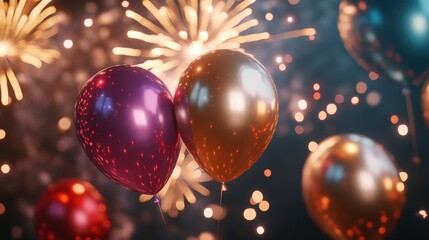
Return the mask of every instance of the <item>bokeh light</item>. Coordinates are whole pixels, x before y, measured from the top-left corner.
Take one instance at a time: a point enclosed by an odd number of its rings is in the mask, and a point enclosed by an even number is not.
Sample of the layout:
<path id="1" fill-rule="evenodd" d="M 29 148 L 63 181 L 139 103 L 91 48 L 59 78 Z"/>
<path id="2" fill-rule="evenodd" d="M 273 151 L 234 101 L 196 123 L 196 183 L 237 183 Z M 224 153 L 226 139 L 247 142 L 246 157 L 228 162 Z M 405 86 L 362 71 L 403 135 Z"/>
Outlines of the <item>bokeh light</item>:
<path id="1" fill-rule="evenodd" d="M 314 152 L 317 148 L 318 147 L 318 143 L 314 142 L 315 141 L 310 141 L 308 145 L 308 148 L 310 152 Z"/>
<path id="2" fill-rule="evenodd" d="M 4 204 L 2 203 L 0 203 L 0 215 L 3 215 L 5 213 L 6 209 Z"/>
<path id="3" fill-rule="evenodd" d="M 260 203 L 263 199 L 263 195 L 261 191 L 257 190 L 252 193 L 252 198 L 255 203 Z"/>
<path id="4" fill-rule="evenodd" d="M 327 113 L 324 111 L 320 111 L 318 115 L 319 120 L 323 121 L 326 120 L 327 116 Z"/>
<path id="5" fill-rule="evenodd" d="M 260 235 L 264 234 L 265 230 L 264 227 L 260 226 L 258 226 L 256 230 L 259 235 Z"/>
<path id="6" fill-rule="evenodd" d="M 264 172 L 264 176 L 267 177 L 271 177 L 272 173 L 273 172 L 269 169 L 265 169 Z"/>
<path id="7" fill-rule="evenodd" d="M 93 24 L 93 20 L 89 18 L 88 18 L 84 20 L 84 26 L 87 27 L 91 27 Z"/>
<path id="8" fill-rule="evenodd" d="M 367 90 L 367 84 L 364 82 L 358 82 L 356 85 L 356 91 L 360 94 L 364 94 Z"/>
<path id="9" fill-rule="evenodd" d="M 244 210 L 243 214 L 244 218 L 248 221 L 251 221 L 255 219 L 257 215 L 256 211 L 252 208 L 248 208 Z"/>
<path id="10" fill-rule="evenodd" d="M 203 213 L 206 218 L 210 218 L 213 217 L 213 209 L 211 208 L 205 208 Z"/>
<path id="11" fill-rule="evenodd" d="M 307 101 L 303 99 L 302 99 L 298 101 L 298 106 L 300 110 L 306 110 L 308 106 Z"/>
<path id="12" fill-rule="evenodd" d="M 402 125 L 399 125 L 397 130 L 398 130 L 399 135 L 404 136 L 406 136 L 408 133 L 408 126 L 404 124 L 400 124 Z"/>
<path id="13" fill-rule="evenodd" d="M 198 240 L 214 240 L 216 239 L 215 235 L 209 232 L 204 232 L 200 234 L 198 238 Z"/>
<path id="14" fill-rule="evenodd" d="M 326 108 L 326 112 L 331 115 L 334 115 L 337 111 L 337 106 L 335 104 L 331 103 L 332 104 L 328 104 Z"/>
<path id="15" fill-rule="evenodd" d="M 259 204 L 259 209 L 263 212 L 265 212 L 269 210 L 270 206 L 269 202 L 265 200 L 263 202 L 262 200 Z"/>
<path id="16" fill-rule="evenodd" d="M 373 91 L 369 93 L 368 94 L 366 97 L 367 104 L 371 107 L 375 107 L 379 105 L 380 104 L 382 99 L 380 93 L 376 92 L 377 91 Z"/>
<path id="17" fill-rule="evenodd" d="M 355 96 L 351 98 L 351 102 L 353 105 L 357 105 L 359 102 L 359 98 L 356 96 Z"/>
<path id="18" fill-rule="evenodd" d="M 390 119 L 390 120 L 392 124 L 397 124 L 399 121 L 399 117 L 396 115 L 392 115 Z"/>
<path id="19" fill-rule="evenodd" d="M 399 173 L 400 178 L 402 182 L 406 182 L 408 179 L 408 174 L 407 173 L 402 171 L 402 172 Z"/>
<path id="20" fill-rule="evenodd" d="M 316 83 L 313 85 L 313 89 L 316 91 L 319 91 L 320 89 L 320 84 Z"/>
<path id="21" fill-rule="evenodd" d="M 294 116 L 295 120 L 295 121 L 299 122 L 303 122 L 305 117 L 304 117 L 303 113 L 299 112 L 295 113 L 295 118 Z"/>
<path id="22" fill-rule="evenodd" d="M 70 118 L 68 117 L 62 117 L 58 122 L 58 128 L 62 131 L 66 131 L 70 129 L 72 122 Z"/>
<path id="23" fill-rule="evenodd" d="M 369 79 L 375 81 L 373 80 L 377 80 L 379 78 L 379 74 L 376 73 L 372 71 L 370 71 L 369 74 Z"/>
<path id="24" fill-rule="evenodd" d="M 6 131 L 4 129 L 0 129 L 0 140 L 3 140 L 6 136 Z"/>
<path id="25" fill-rule="evenodd" d="M 7 174 L 9 173 L 11 169 L 9 165 L 7 164 L 3 164 L 0 169 L 3 174 Z"/>
<path id="26" fill-rule="evenodd" d="M 63 44 L 63 46 L 67 49 L 69 49 L 73 47 L 73 41 L 69 39 L 67 40 L 65 40 Z"/>

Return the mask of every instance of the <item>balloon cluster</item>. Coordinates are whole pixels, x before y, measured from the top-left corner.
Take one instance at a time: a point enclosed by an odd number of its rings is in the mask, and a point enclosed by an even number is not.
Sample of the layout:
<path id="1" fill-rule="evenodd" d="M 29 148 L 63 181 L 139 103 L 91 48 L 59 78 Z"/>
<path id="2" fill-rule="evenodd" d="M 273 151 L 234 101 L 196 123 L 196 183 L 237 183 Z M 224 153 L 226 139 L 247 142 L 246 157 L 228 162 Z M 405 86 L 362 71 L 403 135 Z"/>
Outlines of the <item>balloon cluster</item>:
<path id="1" fill-rule="evenodd" d="M 249 169 L 261 156 L 272 138 L 278 118 L 278 97 L 274 83 L 266 69 L 257 61 L 244 53 L 228 50 L 216 50 L 200 57 L 190 64 L 181 77 L 178 88 L 175 93 L 174 102 L 165 84 L 149 71 L 135 66 L 122 65 L 110 67 L 99 72 L 86 83 L 78 97 L 75 110 L 75 123 L 78 139 L 87 156 L 104 175 L 125 188 L 145 194 L 154 195 L 160 191 L 172 174 L 180 149 L 179 133 L 188 149 L 202 168 L 214 179 L 223 183 L 232 181 Z"/>

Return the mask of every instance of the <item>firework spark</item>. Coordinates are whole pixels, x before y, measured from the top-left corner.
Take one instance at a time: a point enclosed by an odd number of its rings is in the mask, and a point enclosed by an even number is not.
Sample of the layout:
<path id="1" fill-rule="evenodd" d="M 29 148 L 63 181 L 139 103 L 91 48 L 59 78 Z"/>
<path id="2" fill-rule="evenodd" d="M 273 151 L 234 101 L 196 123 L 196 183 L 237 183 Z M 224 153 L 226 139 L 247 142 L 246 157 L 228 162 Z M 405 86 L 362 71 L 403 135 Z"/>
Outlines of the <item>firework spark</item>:
<path id="1" fill-rule="evenodd" d="M 58 31 L 55 27 L 59 20 L 55 16 L 56 8 L 52 6 L 46 7 L 52 0 L 43 0 L 36 4 L 34 1 L 18 0 L 12 0 L 8 1 L 0 0 L 0 77 L 1 103 L 6 106 L 9 102 L 8 81 L 12 89 L 17 100 L 21 100 L 23 96 L 18 80 L 10 65 L 19 63 L 18 60 L 31 65 L 37 68 L 41 68 L 42 62 L 51 63 L 54 59 L 59 57 L 60 53 L 53 49 L 46 49 L 40 46 L 42 42 L 54 35 Z"/>
<path id="2" fill-rule="evenodd" d="M 169 180 L 162 190 L 157 195 L 161 200 L 161 207 L 163 211 L 168 213 L 171 217 L 176 217 L 179 211 L 185 210 L 185 198 L 191 204 L 195 203 L 197 199 L 193 192 L 193 190 L 205 196 L 210 194 L 209 190 L 200 183 L 206 182 L 211 180 L 211 178 L 199 168 L 198 164 L 194 161 L 192 157 L 186 150 L 183 145 L 178 159 L 177 164 Z M 144 195 L 140 195 L 140 201 L 144 202 L 152 198 L 152 196 Z"/>

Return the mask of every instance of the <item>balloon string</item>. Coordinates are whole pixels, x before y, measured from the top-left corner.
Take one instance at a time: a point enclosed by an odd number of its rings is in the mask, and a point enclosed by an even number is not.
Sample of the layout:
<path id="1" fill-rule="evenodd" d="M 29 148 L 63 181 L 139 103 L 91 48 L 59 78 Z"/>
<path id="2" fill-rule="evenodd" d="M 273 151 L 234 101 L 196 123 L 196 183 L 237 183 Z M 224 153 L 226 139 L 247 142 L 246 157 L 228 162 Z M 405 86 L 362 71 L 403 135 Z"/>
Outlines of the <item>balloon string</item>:
<path id="1" fill-rule="evenodd" d="M 413 161 L 416 165 L 420 163 L 420 158 L 418 152 L 417 140 L 416 129 L 414 113 L 413 109 L 412 100 L 411 90 L 407 87 L 405 87 L 402 91 L 403 94 L 405 98 L 407 111 L 408 115 L 410 135 L 411 136 L 413 152 Z"/>
<path id="2" fill-rule="evenodd" d="M 171 237 L 169 232 L 167 226 L 164 216 L 163 212 L 162 211 L 160 201 L 159 199 L 155 194 L 154 198 L 155 196 L 154 203 L 156 203 L 158 206 L 159 210 L 164 226 L 165 229 L 168 236 L 168 239 L 171 240 Z"/>
<path id="3" fill-rule="evenodd" d="M 225 187 L 225 183 L 222 183 L 220 189 L 219 207 L 218 213 L 219 215 L 218 214 L 217 227 L 217 235 L 216 239 L 219 240 L 220 240 L 220 224 L 222 212 L 222 204 L 223 194 L 223 190 Z"/>

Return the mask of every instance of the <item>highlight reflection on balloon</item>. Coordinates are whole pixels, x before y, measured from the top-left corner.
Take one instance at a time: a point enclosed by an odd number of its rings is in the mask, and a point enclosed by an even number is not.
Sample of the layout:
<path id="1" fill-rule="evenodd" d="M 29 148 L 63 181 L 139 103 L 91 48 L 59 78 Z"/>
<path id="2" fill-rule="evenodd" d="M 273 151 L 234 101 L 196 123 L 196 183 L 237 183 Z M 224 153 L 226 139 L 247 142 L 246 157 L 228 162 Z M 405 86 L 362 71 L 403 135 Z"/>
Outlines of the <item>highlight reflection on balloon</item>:
<path id="1" fill-rule="evenodd" d="M 111 225 L 107 212 L 107 208 L 101 195 L 90 183 L 75 179 L 67 179 L 59 182 L 49 187 L 37 204 L 35 210 L 35 227 L 37 234 L 39 240 L 62 239 L 72 240 L 77 239 L 95 239 L 104 240 L 108 239 Z"/>
<path id="2" fill-rule="evenodd" d="M 343 0 L 340 5 L 339 10 L 338 28 L 342 39 L 346 48 L 359 64 L 366 68 L 369 71 L 374 71 L 389 79 L 406 86 L 414 81 L 419 82 L 429 76 L 429 2 L 424 0 L 390 1 L 368 0 Z"/>
<path id="3" fill-rule="evenodd" d="M 243 53 L 229 50 L 216 50 L 200 57 L 190 64 L 181 77 L 174 99 L 176 113 L 180 134 L 186 146 L 197 162 L 211 177 L 220 182 L 228 182 L 235 179 L 250 168 L 260 157 L 268 145 L 274 133 L 278 117 L 278 98 L 276 88 L 270 75 L 262 65 L 251 57 Z"/>
<path id="4" fill-rule="evenodd" d="M 75 111 L 75 119 L 76 133 L 80 143 L 86 154 L 102 173 L 117 183 L 127 188 L 141 193 L 153 195 L 159 192 L 163 187 L 172 173 L 176 163 L 180 148 L 180 140 L 174 110 L 173 101 L 167 88 L 162 81 L 150 72 L 139 67 L 124 65 L 104 69 L 91 78 L 83 88 L 78 98 Z"/>
<path id="5" fill-rule="evenodd" d="M 404 185 L 400 180 L 398 170 L 388 153 L 378 144 L 363 136 L 352 134 L 332 136 L 323 141 L 316 150 L 307 159 L 304 167 L 302 179 L 303 195 L 306 204 L 307 210 L 311 217 L 325 233 L 336 240 L 357 239 L 375 240 L 384 239 L 395 227 L 397 222 L 400 217 L 405 200 Z"/>

